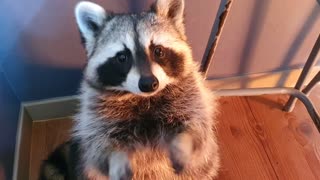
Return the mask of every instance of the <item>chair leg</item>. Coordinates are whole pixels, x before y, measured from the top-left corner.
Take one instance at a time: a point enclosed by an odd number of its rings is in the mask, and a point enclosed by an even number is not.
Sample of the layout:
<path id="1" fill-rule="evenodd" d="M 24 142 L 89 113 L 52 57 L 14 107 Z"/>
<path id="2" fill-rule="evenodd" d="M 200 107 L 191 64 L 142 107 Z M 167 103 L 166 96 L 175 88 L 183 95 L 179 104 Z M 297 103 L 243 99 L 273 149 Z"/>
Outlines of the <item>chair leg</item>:
<path id="1" fill-rule="evenodd" d="M 315 86 L 316 84 L 320 82 L 320 70 L 317 74 L 303 90 L 302 92 L 307 95 L 310 93 Z"/>
<path id="2" fill-rule="evenodd" d="M 300 90 L 302 90 L 302 87 L 305 82 L 306 79 L 316 62 L 316 58 L 319 50 L 320 48 L 320 35 L 319 35 L 308 58 L 308 59 L 295 86 L 295 89 Z M 294 96 L 290 96 L 290 97 L 284 108 L 284 111 L 290 112 L 292 111 L 297 100 Z"/>

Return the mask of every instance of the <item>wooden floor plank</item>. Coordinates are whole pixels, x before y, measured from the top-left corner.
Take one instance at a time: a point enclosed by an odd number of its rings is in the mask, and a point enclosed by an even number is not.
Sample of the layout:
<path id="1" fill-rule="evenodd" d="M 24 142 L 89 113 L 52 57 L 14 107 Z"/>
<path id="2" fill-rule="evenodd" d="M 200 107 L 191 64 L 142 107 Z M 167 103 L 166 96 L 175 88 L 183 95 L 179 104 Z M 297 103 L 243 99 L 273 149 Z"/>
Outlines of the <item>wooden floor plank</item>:
<path id="1" fill-rule="evenodd" d="M 296 129 L 295 137 L 306 150 L 306 159 L 309 166 L 316 178 L 316 179 L 320 179 L 320 135 L 318 132 L 305 108 L 302 103 L 298 101 L 293 112 L 292 112 L 298 121 L 294 124 L 291 125 L 292 129 Z M 319 85 L 310 93 L 310 97 L 319 113 L 320 111 L 320 86 Z"/>
<path id="2" fill-rule="evenodd" d="M 288 179 L 292 180 L 299 179 L 305 179 L 312 180 L 320 179 L 319 172 L 320 167 L 319 162 L 319 158 L 317 158 L 315 152 L 319 150 L 320 137 L 310 118 L 301 103 L 298 103 L 293 113 L 286 113 L 281 110 L 288 97 L 284 96 L 261 96 L 259 97 L 247 97 L 246 100 L 248 101 L 251 111 L 259 125 L 259 129 L 263 129 L 265 133 L 264 138 L 260 140 L 276 172 L 279 179 Z"/>
<path id="3" fill-rule="evenodd" d="M 260 128 L 252 127 L 252 123 L 256 124 L 253 116 L 246 101 L 242 98 L 236 97 L 224 98 L 220 99 L 221 107 L 221 112 L 219 117 L 218 132 L 218 138 L 220 142 L 220 150 L 222 158 L 222 166 L 221 173 L 218 179 L 228 179 L 232 180 L 237 179 L 254 180 L 273 179 L 277 179 L 276 175 L 264 151 L 262 144 L 261 144 L 258 136 L 264 137 L 264 132 Z"/>
<path id="4" fill-rule="evenodd" d="M 46 121 L 37 122 L 33 123 L 32 140 L 31 149 L 30 172 L 30 180 L 37 180 L 38 178 L 39 170 L 41 162 L 45 159 L 48 155 L 52 151 L 63 142 L 69 139 L 69 134 L 72 124 L 70 117 L 61 119 Z"/>

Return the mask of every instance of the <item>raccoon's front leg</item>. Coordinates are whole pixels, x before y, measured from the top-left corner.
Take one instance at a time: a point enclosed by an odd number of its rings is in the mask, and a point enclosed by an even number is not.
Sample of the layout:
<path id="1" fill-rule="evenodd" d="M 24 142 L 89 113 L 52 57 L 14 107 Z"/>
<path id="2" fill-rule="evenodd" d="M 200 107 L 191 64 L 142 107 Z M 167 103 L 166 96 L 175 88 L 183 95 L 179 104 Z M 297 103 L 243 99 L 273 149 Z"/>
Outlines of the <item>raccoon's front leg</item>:
<path id="1" fill-rule="evenodd" d="M 127 153 L 121 152 L 112 152 L 109 158 L 109 179 L 112 180 L 128 180 L 132 179 L 133 174 L 132 171 Z"/>
<path id="2" fill-rule="evenodd" d="M 128 153 L 122 151 L 112 150 L 113 151 L 108 150 L 108 152 L 100 152 L 96 151 L 96 156 L 94 156 L 95 158 L 87 160 L 95 167 L 97 167 L 98 171 L 95 170 L 87 172 L 87 175 L 89 179 L 105 179 L 103 178 L 99 178 L 102 176 L 101 175 L 109 177 L 109 180 L 128 180 L 132 179 L 133 174 L 132 171 L 128 155 Z M 101 173 L 96 173 L 96 172 L 100 172 Z"/>
<path id="3" fill-rule="evenodd" d="M 179 134 L 178 134 L 174 137 L 169 145 L 169 155 L 172 165 L 172 166 L 177 174 L 181 173 L 190 160 L 192 156 L 194 150 L 193 146 L 193 139 L 191 135 L 187 132 L 183 132 Z"/>

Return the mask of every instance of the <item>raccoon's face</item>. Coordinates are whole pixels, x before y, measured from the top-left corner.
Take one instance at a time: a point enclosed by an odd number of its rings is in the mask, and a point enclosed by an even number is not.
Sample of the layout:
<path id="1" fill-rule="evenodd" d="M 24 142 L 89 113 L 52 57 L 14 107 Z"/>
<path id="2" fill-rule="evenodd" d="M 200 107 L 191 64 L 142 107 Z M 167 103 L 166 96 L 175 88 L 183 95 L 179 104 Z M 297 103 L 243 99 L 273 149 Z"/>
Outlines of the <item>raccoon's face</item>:
<path id="1" fill-rule="evenodd" d="M 90 2 L 81 2 L 76 6 L 75 11 L 78 26 L 87 52 L 88 60 L 87 66 L 84 73 L 85 80 L 91 87 L 102 90 L 114 90 L 127 91 L 135 94 L 144 95 L 152 95 L 164 88 L 169 84 L 177 82 L 182 77 L 186 74 L 188 70 L 187 66 L 192 60 L 190 48 L 186 42 L 183 20 L 184 0 L 157 0 L 150 11 L 139 14 L 112 14 L 107 12 L 101 7 Z"/>

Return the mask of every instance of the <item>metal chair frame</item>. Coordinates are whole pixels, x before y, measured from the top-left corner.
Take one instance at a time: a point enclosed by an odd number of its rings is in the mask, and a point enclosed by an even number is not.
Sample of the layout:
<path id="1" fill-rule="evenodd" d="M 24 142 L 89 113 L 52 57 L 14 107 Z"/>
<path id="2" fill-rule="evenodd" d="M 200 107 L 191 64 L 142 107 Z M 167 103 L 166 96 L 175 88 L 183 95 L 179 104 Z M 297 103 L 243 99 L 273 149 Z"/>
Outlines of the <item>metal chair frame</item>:
<path id="1" fill-rule="evenodd" d="M 315 108 L 312 102 L 308 97 L 309 94 L 315 86 L 316 84 L 320 82 L 320 72 L 317 73 L 303 90 L 303 87 L 310 72 L 316 63 L 316 58 L 320 48 L 320 33 L 313 47 L 307 60 L 299 77 L 294 88 L 281 87 L 279 88 L 258 88 L 236 89 L 225 89 L 217 90 L 216 93 L 219 96 L 253 96 L 271 94 L 286 94 L 290 95 L 290 97 L 283 109 L 284 111 L 291 112 L 293 109 L 298 98 L 302 103 L 303 103 L 317 128 L 320 133 L 320 119 L 319 112 Z M 214 33 L 212 42 L 207 45 L 208 52 L 204 54 L 203 62 L 200 69 L 206 76 L 209 68 L 213 61 L 214 53 L 219 42 L 221 32 L 222 32 L 224 25 L 231 8 L 233 0 L 228 1 L 224 0 L 224 5 L 222 0 L 219 10 L 220 14 L 218 23 L 215 23 L 215 32 L 212 32 L 210 39 Z"/>

